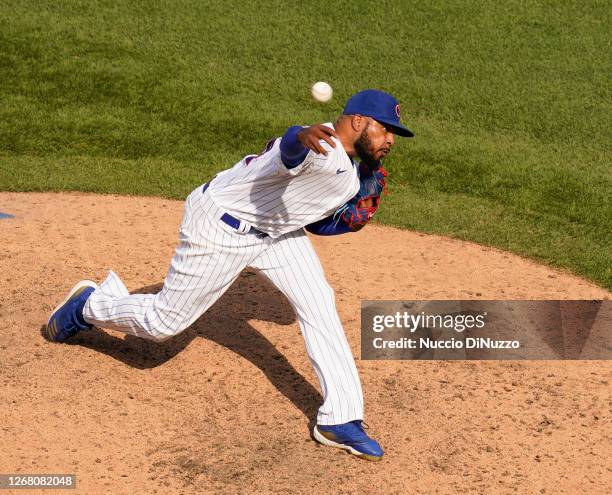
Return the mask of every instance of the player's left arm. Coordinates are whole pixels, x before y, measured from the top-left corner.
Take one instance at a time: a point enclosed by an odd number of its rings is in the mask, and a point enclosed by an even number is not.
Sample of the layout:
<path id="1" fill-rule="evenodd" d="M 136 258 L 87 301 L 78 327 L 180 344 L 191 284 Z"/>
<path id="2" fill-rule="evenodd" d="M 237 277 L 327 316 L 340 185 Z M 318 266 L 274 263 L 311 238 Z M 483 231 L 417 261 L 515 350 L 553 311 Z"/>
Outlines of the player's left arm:
<path id="1" fill-rule="evenodd" d="M 381 165 L 373 171 L 363 163 L 360 167 L 360 187 L 358 192 L 354 197 L 328 217 L 306 226 L 306 230 L 317 235 L 337 235 L 361 230 L 373 217 L 380 205 L 381 195 L 386 192 L 386 182 L 387 172 Z"/>

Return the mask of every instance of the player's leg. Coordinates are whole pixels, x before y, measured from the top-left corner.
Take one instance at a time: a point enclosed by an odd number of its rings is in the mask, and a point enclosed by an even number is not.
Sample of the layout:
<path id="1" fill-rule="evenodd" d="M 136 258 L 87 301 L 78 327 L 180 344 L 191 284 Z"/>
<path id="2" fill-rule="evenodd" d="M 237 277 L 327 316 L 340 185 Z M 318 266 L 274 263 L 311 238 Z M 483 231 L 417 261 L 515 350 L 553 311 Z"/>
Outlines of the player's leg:
<path id="1" fill-rule="evenodd" d="M 318 412 L 317 423 L 323 425 L 339 424 L 363 419 L 363 402 L 361 385 L 351 350 L 336 310 L 334 293 L 326 279 L 320 262 L 305 232 L 301 230 L 280 237 L 250 265 L 264 275 L 286 295 L 295 310 L 304 339 L 308 355 L 319 379 L 324 401 Z"/>
<path id="2" fill-rule="evenodd" d="M 186 201 L 185 212 L 180 231 L 180 240 L 162 288 L 158 294 L 138 294 L 130 295 L 121 280 L 112 271 L 100 286 L 88 299 L 83 308 L 83 316 L 88 323 L 105 328 L 110 328 L 141 337 L 156 340 L 164 340 L 182 331 L 189 326 L 217 300 L 231 285 L 246 265 L 262 251 L 266 242 L 251 235 L 239 234 L 218 219 L 222 213 L 210 199 L 208 192 L 203 193 L 198 189 L 192 193 Z"/>
<path id="3" fill-rule="evenodd" d="M 362 389 L 350 347 L 344 333 L 336 310 L 334 293 L 325 278 L 321 264 L 305 232 L 301 230 L 281 237 L 265 251 L 250 265 L 271 280 L 288 298 L 296 311 L 308 354 L 320 382 L 324 401 L 318 412 L 316 425 L 313 431 L 314 438 L 322 444 L 343 449 L 362 458 L 376 461 L 382 459 L 383 451 L 379 444 L 364 431 Z"/>

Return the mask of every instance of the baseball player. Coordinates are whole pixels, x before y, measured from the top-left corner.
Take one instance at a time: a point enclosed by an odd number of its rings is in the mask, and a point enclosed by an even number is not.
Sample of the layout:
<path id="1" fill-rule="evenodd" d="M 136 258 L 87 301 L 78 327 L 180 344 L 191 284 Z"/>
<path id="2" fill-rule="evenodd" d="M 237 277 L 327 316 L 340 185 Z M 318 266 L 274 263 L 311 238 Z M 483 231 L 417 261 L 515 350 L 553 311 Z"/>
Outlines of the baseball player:
<path id="1" fill-rule="evenodd" d="M 379 460 L 384 456 L 380 445 L 364 432 L 362 388 L 353 357 L 336 310 L 334 294 L 306 232 L 322 235 L 335 235 L 359 230 L 371 219 L 378 207 L 387 175 L 381 163 L 394 144 L 395 135 L 411 137 L 413 133 L 401 124 L 399 105 L 393 96 L 378 90 L 365 90 L 351 97 L 336 122 L 305 127 L 291 126 L 281 138 L 271 140 L 260 155 L 249 155 L 192 192 L 186 200 L 178 244 L 162 288 L 157 294 L 130 294 L 118 276 L 111 270 L 100 286 L 89 280 L 80 281 L 50 316 L 46 330 L 49 340 L 62 342 L 81 331 L 95 326 L 112 329 L 147 339 L 163 341 L 185 330 L 227 290 L 244 268 L 250 267 L 271 281 L 289 300 L 296 313 L 309 357 L 319 380 L 323 397 L 312 436 L 320 443 L 341 448 L 364 459 Z"/>

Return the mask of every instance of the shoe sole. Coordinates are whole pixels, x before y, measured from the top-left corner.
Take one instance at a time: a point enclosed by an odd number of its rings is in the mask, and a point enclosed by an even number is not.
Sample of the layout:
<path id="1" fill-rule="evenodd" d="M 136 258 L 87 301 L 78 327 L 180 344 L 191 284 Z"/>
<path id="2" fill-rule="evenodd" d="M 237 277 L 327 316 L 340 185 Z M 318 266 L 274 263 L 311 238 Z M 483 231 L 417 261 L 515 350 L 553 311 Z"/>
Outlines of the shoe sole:
<path id="1" fill-rule="evenodd" d="M 51 322 L 57 312 L 73 297 L 79 293 L 83 289 L 89 287 L 96 289 L 99 287 L 95 282 L 88 280 L 82 280 L 75 285 L 69 292 L 66 298 L 59 304 L 56 307 L 51 314 L 48 320 L 46 327 L 46 335 L 49 340 L 53 341 L 57 333 L 57 329 L 50 328 Z"/>
<path id="2" fill-rule="evenodd" d="M 383 456 L 374 456 L 362 453 L 356 450 L 348 445 L 338 443 L 328 439 L 323 435 L 319 431 L 316 425 L 313 430 L 313 435 L 316 441 L 324 445 L 328 446 L 342 449 L 347 451 L 351 454 L 366 460 L 375 461 L 380 461 Z"/>

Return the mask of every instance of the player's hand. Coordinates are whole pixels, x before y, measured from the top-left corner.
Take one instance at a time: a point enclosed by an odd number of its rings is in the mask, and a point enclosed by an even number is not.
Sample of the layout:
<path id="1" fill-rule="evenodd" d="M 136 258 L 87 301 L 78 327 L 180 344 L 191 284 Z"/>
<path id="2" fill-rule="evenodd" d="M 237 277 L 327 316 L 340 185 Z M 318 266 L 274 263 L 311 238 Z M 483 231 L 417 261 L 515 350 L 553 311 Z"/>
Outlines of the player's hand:
<path id="1" fill-rule="evenodd" d="M 297 135 L 298 140 L 306 147 L 320 154 L 327 155 L 327 151 L 322 146 L 319 141 L 324 140 L 332 147 L 336 146 L 332 138 L 333 137 L 339 139 L 334 129 L 322 124 L 317 124 L 299 131 Z"/>

